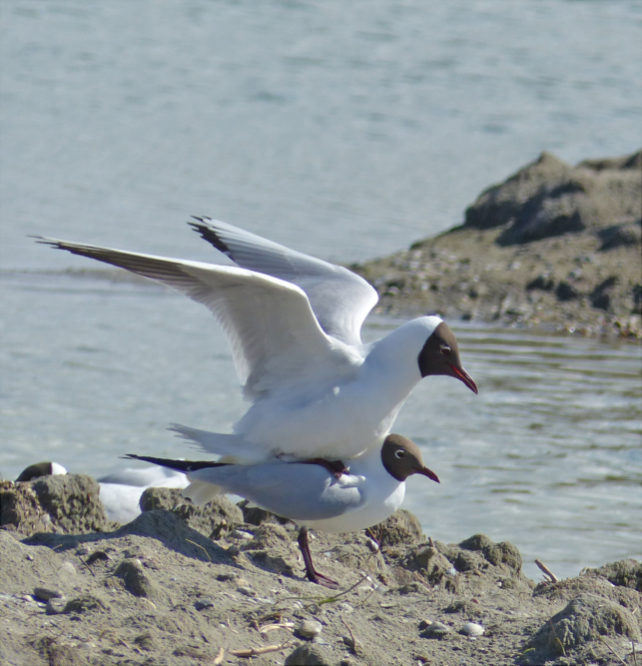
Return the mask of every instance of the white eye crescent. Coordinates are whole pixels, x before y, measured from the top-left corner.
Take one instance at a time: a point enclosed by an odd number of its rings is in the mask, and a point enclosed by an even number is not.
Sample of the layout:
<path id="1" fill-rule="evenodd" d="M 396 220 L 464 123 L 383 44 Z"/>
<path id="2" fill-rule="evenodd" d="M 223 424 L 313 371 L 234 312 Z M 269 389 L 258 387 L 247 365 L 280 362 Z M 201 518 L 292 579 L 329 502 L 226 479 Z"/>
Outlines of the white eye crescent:
<path id="1" fill-rule="evenodd" d="M 446 355 L 446 354 L 450 354 L 452 351 L 451 347 L 444 343 L 440 345 L 439 350 L 440 348 L 440 353 Z"/>
<path id="2" fill-rule="evenodd" d="M 405 452 L 403 449 L 397 449 L 394 453 L 395 458 L 400 459 L 404 456 Z"/>

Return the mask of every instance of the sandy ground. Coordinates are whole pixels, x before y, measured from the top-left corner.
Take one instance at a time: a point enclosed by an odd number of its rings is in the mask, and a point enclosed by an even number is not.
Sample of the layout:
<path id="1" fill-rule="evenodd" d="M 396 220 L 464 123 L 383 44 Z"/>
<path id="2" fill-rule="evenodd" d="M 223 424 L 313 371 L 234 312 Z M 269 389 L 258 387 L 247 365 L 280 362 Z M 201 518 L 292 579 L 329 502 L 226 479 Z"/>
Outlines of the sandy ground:
<path id="1" fill-rule="evenodd" d="M 256 509 L 241 509 L 223 498 L 200 509 L 181 499 L 178 490 L 148 489 L 140 502 L 148 510 L 124 527 L 108 523 L 98 497 L 98 485 L 90 477 L 66 475 L 17 484 L 7 481 L 0 483 L 0 604 L 4 639 L 0 643 L 0 663 L 13 665 L 114 664 L 404 664 L 642 664 L 642 565 L 632 559 L 585 572 L 577 578 L 555 581 L 545 576 L 536 584 L 521 573 L 521 555 L 511 543 L 495 543 L 483 535 L 475 535 L 459 544 L 445 544 L 422 534 L 415 518 L 402 510 L 373 531 L 381 546 L 363 533 L 334 536 L 318 534 L 311 544 L 318 569 L 343 584 L 337 592 L 306 581 L 296 543 L 296 528 Z"/>

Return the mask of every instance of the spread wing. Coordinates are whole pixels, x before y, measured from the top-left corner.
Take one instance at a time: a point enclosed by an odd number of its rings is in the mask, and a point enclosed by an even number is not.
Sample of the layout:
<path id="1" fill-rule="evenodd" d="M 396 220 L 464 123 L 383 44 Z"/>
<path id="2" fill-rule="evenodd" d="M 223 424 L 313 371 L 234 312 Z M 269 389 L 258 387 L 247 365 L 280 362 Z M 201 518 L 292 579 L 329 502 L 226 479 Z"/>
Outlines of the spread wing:
<path id="1" fill-rule="evenodd" d="M 95 246 L 38 237 L 39 242 L 83 256 L 117 266 L 177 289 L 208 308 L 222 325 L 231 343 L 235 365 L 246 395 L 255 396 L 304 378 L 307 373 L 341 372 L 341 367 L 350 365 L 341 347 L 322 330 L 304 291 L 296 285 L 275 277 L 233 266 L 222 266 L 205 263 L 123 251 Z"/>
<path id="2" fill-rule="evenodd" d="M 299 286 L 306 294 L 319 323 L 325 332 L 349 345 L 361 345 L 361 325 L 378 300 L 377 292 L 368 282 L 348 269 L 293 250 L 221 221 L 202 217 L 189 224 L 206 240 L 241 267 L 276 277 Z"/>

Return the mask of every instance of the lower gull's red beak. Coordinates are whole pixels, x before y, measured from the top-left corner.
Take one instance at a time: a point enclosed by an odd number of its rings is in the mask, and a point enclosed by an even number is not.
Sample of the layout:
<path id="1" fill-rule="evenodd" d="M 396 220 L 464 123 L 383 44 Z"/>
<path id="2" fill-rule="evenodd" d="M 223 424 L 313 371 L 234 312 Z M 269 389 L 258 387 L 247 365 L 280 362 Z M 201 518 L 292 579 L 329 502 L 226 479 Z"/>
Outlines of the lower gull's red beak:
<path id="1" fill-rule="evenodd" d="M 418 468 L 417 473 L 424 475 L 436 482 L 440 484 L 440 481 L 437 475 L 430 469 L 426 467 L 423 467 L 419 469 Z"/>
<path id="2" fill-rule="evenodd" d="M 472 391 L 476 394 L 478 394 L 478 390 L 477 386 L 475 382 L 469 374 L 462 368 L 458 367 L 454 365 L 451 365 L 451 369 L 454 377 L 455 377 L 461 381 Z"/>

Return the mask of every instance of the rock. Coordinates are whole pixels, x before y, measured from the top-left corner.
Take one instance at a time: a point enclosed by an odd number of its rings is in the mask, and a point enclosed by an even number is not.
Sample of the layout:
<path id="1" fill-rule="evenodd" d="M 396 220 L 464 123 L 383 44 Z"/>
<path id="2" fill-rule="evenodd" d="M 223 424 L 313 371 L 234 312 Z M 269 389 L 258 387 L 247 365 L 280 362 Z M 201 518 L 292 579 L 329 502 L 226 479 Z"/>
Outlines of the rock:
<path id="1" fill-rule="evenodd" d="M 523 168 L 500 185 L 494 185 L 482 192 L 473 205 L 468 208 L 465 213 L 465 226 L 486 229 L 513 223 L 519 217 L 521 209 L 529 204 L 541 191 L 548 183 L 564 181 L 568 179 L 571 167 L 550 153 L 544 151 L 536 161 Z M 530 208 L 535 207 L 531 204 Z"/>
<path id="2" fill-rule="evenodd" d="M 598 250 L 603 252 L 616 249 L 622 247 L 634 247 L 642 243 L 642 220 L 638 220 L 637 222 L 612 225 L 598 231 L 598 236 L 602 243 Z"/>
<path id="3" fill-rule="evenodd" d="M 135 596 L 153 599 L 160 596 L 159 592 L 156 587 L 144 572 L 141 562 L 136 559 L 126 559 L 120 563 L 115 572 L 114 575 L 122 580 L 126 590 Z"/>
<path id="4" fill-rule="evenodd" d="M 595 308 L 607 311 L 610 309 L 611 301 L 611 294 L 618 282 L 618 276 L 612 275 L 607 278 L 594 287 L 589 297 L 592 305 Z"/>
<path id="5" fill-rule="evenodd" d="M 385 548 L 388 546 L 400 545 L 409 546 L 426 540 L 419 522 L 415 516 L 406 510 L 400 509 L 395 512 L 388 518 L 384 521 L 372 527 L 369 531 L 378 542 L 381 548 Z"/>
<path id="6" fill-rule="evenodd" d="M 259 525 L 264 522 L 274 522 L 284 524 L 290 522 L 288 519 L 282 518 L 266 510 L 251 504 L 248 500 L 242 500 L 237 505 L 242 512 L 244 522 L 253 525 Z"/>
<path id="7" fill-rule="evenodd" d="M 462 549 L 473 551 L 480 551 L 488 562 L 496 566 L 504 566 L 516 574 L 520 573 L 522 565 L 522 559 L 518 549 L 514 545 L 509 542 L 503 542 L 495 543 L 485 535 L 481 534 L 477 534 L 461 542 L 458 546 Z"/>
<path id="8" fill-rule="evenodd" d="M 431 622 L 419 635 L 424 638 L 439 639 L 445 638 L 448 634 L 452 633 L 452 629 L 447 625 L 443 623 L 439 622 Z"/>
<path id="9" fill-rule="evenodd" d="M 602 576 L 608 580 L 614 585 L 627 587 L 642 592 L 642 563 L 632 559 L 628 559 L 610 563 L 598 568 L 592 569 L 591 568 L 583 570 L 582 574 L 587 575 L 597 575 Z"/>
<path id="10" fill-rule="evenodd" d="M 307 643 L 298 647 L 285 659 L 284 666 L 333 666 L 336 662 L 328 651 L 316 644 Z"/>
<path id="11" fill-rule="evenodd" d="M 32 596 L 38 600 L 43 601 L 47 601 L 54 598 L 59 598 L 63 596 L 62 592 L 58 589 L 54 589 L 45 587 L 35 587 Z"/>
<path id="12" fill-rule="evenodd" d="M 548 153 L 543 153 L 536 161 L 526 166 L 502 184 L 490 187 L 466 211 L 465 226 L 477 228 L 505 227 L 496 241 L 501 245 L 521 244 L 548 237 L 579 232 L 589 227 L 601 227 L 613 220 L 619 220 L 622 227 L 638 221 L 640 212 L 635 202 L 640 200 L 641 187 L 638 170 L 627 165 L 635 162 L 640 153 L 619 162 L 611 162 L 609 167 L 596 168 L 592 162 L 584 162 L 572 167 Z"/>
<path id="13" fill-rule="evenodd" d="M 99 485 L 93 478 L 83 475 L 53 475 L 38 478 L 33 481 L 20 483 L 4 482 L 0 483 L 0 525 L 27 535 L 37 532 L 74 533 L 83 533 L 104 531 L 111 527 L 99 498 Z"/>
<path id="14" fill-rule="evenodd" d="M 280 523 L 265 522 L 260 524 L 256 529 L 251 539 L 241 545 L 242 551 L 248 555 L 254 564 L 266 570 L 272 571 L 290 577 L 295 577 L 296 557 L 296 548 L 290 535 Z"/>
<path id="15" fill-rule="evenodd" d="M 526 290 L 530 291 L 536 289 L 550 292 L 554 289 L 555 283 L 551 276 L 547 274 L 539 274 L 538 276 L 526 284 Z"/>
<path id="16" fill-rule="evenodd" d="M 552 617 L 540 629 L 529 643 L 529 647 L 535 651 L 527 653 L 530 663 L 540 663 L 540 660 L 550 659 L 562 654 L 566 655 L 574 649 L 589 645 L 593 641 L 599 641 L 601 637 L 617 637 L 622 636 L 632 641 L 640 640 L 640 629 L 633 613 L 617 603 L 593 593 L 583 593 L 571 600 L 564 609 Z"/>
<path id="17" fill-rule="evenodd" d="M 122 536 L 129 534 L 148 536 L 160 541 L 174 551 L 190 557 L 210 562 L 220 562 L 231 563 L 232 559 L 226 551 L 199 532 L 191 528 L 173 512 L 161 510 L 150 510 L 142 513 L 133 521 L 119 528 L 113 535 Z"/>
<path id="18" fill-rule="evenodd" d="M 310 640 L 320 635 L 324 626 L 319 621 L 311 619 L 306 619 L 301 621 L 297 627 L 295 632 L 298 637 L 308 640 Z"/>
<path id="19" fill-rule="evenodd" d="M 99 598 L 93 595 L 88 594 L 88 595 L 81 596 L 70 600 L 66 603 L 62 612 L 66 614 L 69 613 L 79 614 L 94 610 L 107 610 L 108 608 L 106 604 Z"/>
<path id="20" fill-rule="evenodd" d="M 67 601 L 63 598 L 52 598 L 47 601 L 46 608 L 46 613 L 50 615 L 56 614 L 60 614 L 64 613 Z"/>
<path id="21" fill-rule="evenodd" d="M 140 507 L 143 512 L 162 509 L 170 511 L 186 522 L 192 528 L 211 539 L 217 539 L 225 535 L 237 525 L 243 522 L 243 514 L 239 507 L 224 496 L 216 497 L 202 506 L 196 505 L 184 498 L 180 489 L 172 488 L 147 488 L 140 497 Z"/>
<path id="22" fill-rule="evenodd" d="M 214 602 L 210 599 L 197 599 L 194 603 L 194 607 L 197 611 L 206 610 L 204 609 L 214 608 L 215 606 Z"/>
<path id="23" fill-rule="evenodd" d="M 413 549 L 404 557 L 400 563 L 402 568 L 406 570 L 420 572 L 430 584 L 436 585 L 452 577 L 453 564 L 445 556 L 434 547 L 425 545 Z"/>
<path id="24" fill-rule="evenodd" d="M 483 626 L 477 623 L 471 622 L 467 622 L 460 628 L 459 633 L 471 637 L 477 637 L 483 635 L 485 630 Z"/>
<path id="25" fill-rule="evenodd" d="M 558 301 L 568 301 L 579 298 L 579 293 L 577 289 L 567 281 L 560 281 L 555 289 L 555 295 Z"/>
<path id="26" fill-rule="evenodd" d="M 84 656 L 76 645 L 66 643 L 63 637 L 41 636 L 34 640 L 33 647 L 44 663 L 50 666 L 81 666 L 87 663 Z M 28 663 L 23 660 L 22 663 Z"/>

